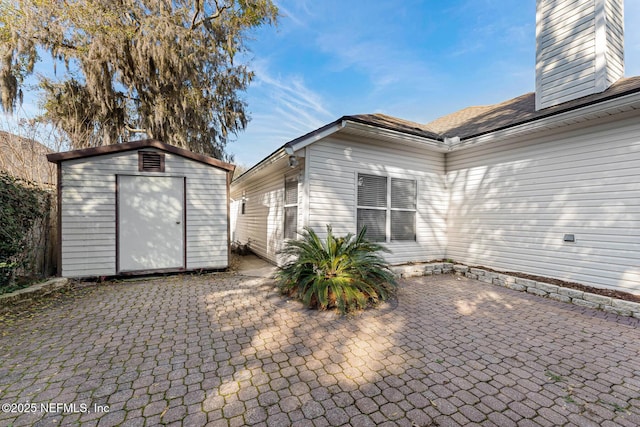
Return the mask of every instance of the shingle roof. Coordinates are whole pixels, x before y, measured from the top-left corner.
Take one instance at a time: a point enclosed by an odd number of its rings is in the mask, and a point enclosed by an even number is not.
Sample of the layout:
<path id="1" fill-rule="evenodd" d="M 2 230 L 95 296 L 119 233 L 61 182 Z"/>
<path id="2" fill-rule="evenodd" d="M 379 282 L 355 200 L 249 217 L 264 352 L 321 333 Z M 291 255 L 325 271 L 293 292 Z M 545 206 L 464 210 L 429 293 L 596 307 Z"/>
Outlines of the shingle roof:
<path id="1" fill-rule="evenodd" d="M 619 79 L 604 92 L 587 96 L 555 106 L 535 111 L 535 93 L 531 92 L 498 104 L 483 106 L 477 106 L 469 107 L 437 119 L 427 124 L 421 124 L 381 114 L 369 114 L 346 116 L 342 118 L 407 133 L 439 140 L 449 137 L 458 136 L 463 139 L 484 134 L 525 123 L 564 112 L 587 106 L 633 93 L 640 92 L 640 76 Z"/>
<path id="2" fill-rule="evenodd" d="M 498 104 L 482 106 L 472 106 L 439 118 L 427 124 L 418 123 L 382 114 L 365 114 L 344 116 L 333 122 L 290 141 L 275 151 L 242 175 L 247 176 L 268 159 L 272 158 L 285 147 L 318 135 L 345 120 L 400 132 L 439 141 L 443 141 L 445 137 L 452 137 L 457 136 L 463 139 L 480 135 L 522 124 L 619 97 L 634 93 L 640 93 L 640 76 L 619 79 L 604 92 L 587 96 L 539 111 L 535 111 L 535 94 L 531 92 Z"/>
<path id="3" fill-rule="evenodd" d="M 394 117 L 382 114 L 361 114 L 357 115 L 344 116 L 339 120 L 348 120 L 360 123 L 373 125 L 379 127 L 393 130 L 414 135 L 437 139 L 440 134 L 426 125 L 422 124 Z"/>

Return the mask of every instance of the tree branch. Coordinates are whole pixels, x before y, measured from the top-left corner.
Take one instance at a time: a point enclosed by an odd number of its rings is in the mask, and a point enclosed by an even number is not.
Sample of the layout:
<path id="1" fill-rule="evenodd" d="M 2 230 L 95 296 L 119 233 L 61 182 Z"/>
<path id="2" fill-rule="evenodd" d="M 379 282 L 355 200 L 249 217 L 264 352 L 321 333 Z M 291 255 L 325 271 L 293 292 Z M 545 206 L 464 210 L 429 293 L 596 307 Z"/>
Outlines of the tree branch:
<path id="1" fill-rule="evenodd" d="M 199 8 L 195 15 L 190 29 L 193 30 L 199 26 L 209 22 L 216 19 L 220 17 L 225 10 L 230 8 L 232 6 L 228 5 L 220 6 L 217 0 L 215 0 L 216 7 L 216 11 L 211 15 L 195 23 L 195 21 L 199 12 Z"/>
<path id="2" fill-rule="evenodd" d="M 130 132 L 133 133 L 148 133 L 148 130 L 143 128 L 132 128 L 130 125 L 126 124 L 125 125 L 125 129 Z"/>
<path id="3" fill-rule="evenodd" d="M 195 0 L 195 11 L 191 24 L 191 29 L 192 31 L 195 27 L 195 24 L 200 12 L 200 2 L 199 0 Z"/>

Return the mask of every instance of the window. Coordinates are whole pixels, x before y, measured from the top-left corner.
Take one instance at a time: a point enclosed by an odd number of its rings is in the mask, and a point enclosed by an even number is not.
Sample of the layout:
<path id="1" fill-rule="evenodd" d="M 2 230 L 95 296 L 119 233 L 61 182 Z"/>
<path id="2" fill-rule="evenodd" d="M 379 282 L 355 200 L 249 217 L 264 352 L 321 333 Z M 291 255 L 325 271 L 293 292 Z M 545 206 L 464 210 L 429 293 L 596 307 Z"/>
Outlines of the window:
<path id="1" fill-rule="evenodd" d="M 165 162 L 164 153 L 160 153 L 152 151 L 138 151 L 138 163 L 139 171 L 144 172 L 165 172 Z"/>
<path id="2" fill-rule="evenodd" d="M 284 239 L 296 239 L 297 233 L 298 194 L 298 181 L 296 177 L 285 178 L 284 211 Z"/>
<path id="3" fill-rule="evenodd" d="M 359 232 L 366 225 L 368 239 L 375 242 L 386 242 L 387 195 L 387 177 L 370 175 L 358 174 L 358 192 L 357 227 Z"/>
<path id="4" fill-rule="evenodd" d="M 357 225 L 358 231 L 367 226 L 367 239 L 377 242 L 398 241 L 416 241 L 416 216 L 417 182 L 411 179 L 389 178 L 385 176 L 358 174 L 357 205 Z"/>
<path id="5" fill-rule="evenodd" d="M 391 178 L 391 213 L 390 236 L 390 241 L 416 241 L 415 223 L 416 215 L 416 204 L 417 188 L 415 180 Z"/>

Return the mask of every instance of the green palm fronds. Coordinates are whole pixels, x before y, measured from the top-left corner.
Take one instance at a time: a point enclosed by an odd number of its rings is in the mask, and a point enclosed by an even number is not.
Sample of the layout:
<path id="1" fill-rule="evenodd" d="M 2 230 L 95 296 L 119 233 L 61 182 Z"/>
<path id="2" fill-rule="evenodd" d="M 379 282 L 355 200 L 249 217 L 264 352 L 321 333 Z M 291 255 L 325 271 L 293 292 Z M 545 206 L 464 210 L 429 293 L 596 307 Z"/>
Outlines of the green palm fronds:
<path id="1" fill-rule="evenodd" d="M 343 237 L 334 236 L 330 225 L 327 225 L 327 236 L 324 241 L 310 228 L 306 227 L 302 233 L 302 239 L 288 241 L 285 247 L 280 253 L 286 256 L 289 260 L 277 273 L 280 289 L 283 294 L 300 299 L 308 307 L 322 310 L 337 308 L 343 313 L 365 308 L 369 305 L 375 305 L 395 294 L 397 284 L 386 263 L 379 253 L 389 251 L 381 245 L 365 239 L 366 229 L 362 229 L 356 236 L 350 233 Z"/>

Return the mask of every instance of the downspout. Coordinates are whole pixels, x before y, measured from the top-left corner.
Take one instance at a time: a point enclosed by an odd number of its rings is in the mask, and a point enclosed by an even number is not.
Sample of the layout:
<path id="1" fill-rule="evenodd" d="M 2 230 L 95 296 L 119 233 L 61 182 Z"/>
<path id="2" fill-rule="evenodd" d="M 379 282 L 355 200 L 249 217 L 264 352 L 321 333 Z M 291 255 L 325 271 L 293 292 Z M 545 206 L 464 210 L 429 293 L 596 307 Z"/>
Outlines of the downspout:
<path id="1" fill-rule="evenodd" d="M 444 137 L 444 142 L 448 147 L 448 151 L 444 153 L 444 171 L 443 182 L 446 195 L 447 205 L 445 211 L 445 219 L 444 217 L 445 227 L 443 259 L 448 259 L 448 245 L 449 243 L 448 238 L 450 234 L 449 229 L 450 209 L 452 201 L 452 197 L 448 174 L 449 170 L 449 165 L 448 165 L 450 153 L 455 145 L 459 144 L 461 139 L 458 135 L 453 137 Z"/>

